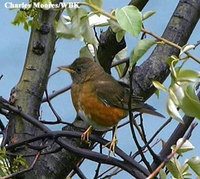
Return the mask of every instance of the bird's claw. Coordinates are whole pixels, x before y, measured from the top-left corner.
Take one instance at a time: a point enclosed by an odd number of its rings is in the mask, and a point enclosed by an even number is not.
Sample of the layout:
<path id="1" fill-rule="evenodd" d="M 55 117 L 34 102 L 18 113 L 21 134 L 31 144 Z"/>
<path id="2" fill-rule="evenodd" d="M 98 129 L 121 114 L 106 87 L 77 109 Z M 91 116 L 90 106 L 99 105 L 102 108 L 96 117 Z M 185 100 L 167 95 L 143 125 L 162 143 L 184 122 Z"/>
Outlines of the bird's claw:
<path id="1" fill-rule="evenodd" d="M 92 131 L 92 127 L 90 126 L 81 136 L 81 140 L 87 143 L 89 143 L 89 137 Z"/>
<path id="2" fill-rule="evenodd" d="M 104 146 L 107 147 L 109 146 L 109 150 L 108 157 L 110 157 L 111 151 L 115 157 L 115 148 L 118 141 L 116 137 L 114 138 L 113 138 L 111 142 L 109 142 Z"/>

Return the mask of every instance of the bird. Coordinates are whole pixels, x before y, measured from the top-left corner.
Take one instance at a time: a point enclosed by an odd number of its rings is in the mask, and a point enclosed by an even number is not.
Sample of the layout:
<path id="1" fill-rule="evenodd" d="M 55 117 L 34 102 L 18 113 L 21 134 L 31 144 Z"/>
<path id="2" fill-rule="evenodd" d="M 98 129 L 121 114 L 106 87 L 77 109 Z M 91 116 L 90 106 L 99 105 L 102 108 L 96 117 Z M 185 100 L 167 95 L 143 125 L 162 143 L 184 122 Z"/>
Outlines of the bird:
<path id="1" fill-rule="evenodd" d="M 118 122 L 127 116 L 129 111 L 130 89 L 121 84 L 109 74 L 105 72 L 103 68 L 98 63 L 91 59 L 86 57 L 80 57 L 76 59 L 71 65 L 59 67 L 59 70 L 63 70 L 69 72 L 72 79 L 71 94 L 73 105 L 78 115 L 89 124 L 88 128 L 81 136 L 81 141 L 89 141 L 89 137 L 93 129 L 102 130 L 106 130 L 114 127 L 114 131 L 113 138 L 109 145 L 110 150 L 114 153 L 115 148 L 117 141 L 116 133 L 117 127 Z M 147 113 L 156 116 L 161 117 L 165 117 L 157 111 L 151 106 L 147 104 L 143 101 L 142 97 L 131 95 L 131 111 L 136 112 Z"/>

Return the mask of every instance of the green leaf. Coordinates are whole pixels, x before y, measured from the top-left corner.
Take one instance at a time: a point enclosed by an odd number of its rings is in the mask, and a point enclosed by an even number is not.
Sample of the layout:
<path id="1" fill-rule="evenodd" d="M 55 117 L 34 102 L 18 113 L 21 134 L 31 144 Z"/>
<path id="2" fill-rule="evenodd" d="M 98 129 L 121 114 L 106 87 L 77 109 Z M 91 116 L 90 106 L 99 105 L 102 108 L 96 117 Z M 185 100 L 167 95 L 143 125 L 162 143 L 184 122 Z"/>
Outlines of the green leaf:
<path id="1" fill-rule="evenodd" d="M 116 33 L 116 38 L 117 42 L 120 42 L 123 38 L 125 34 L 125 31 L 120 27 L 119 23 L 110 19 L 108 21 L 110 26 L 112 30 L 112 31 Z"/>
<path id="2" fill-rule="evenodd" d="M 115 14 L 118 22 L 120 24 L 121 28 L 128 32 L 129 33 L 136 37 L 138 37 L 140 32 L 141 32 L 142 26 L 142 15 L 140 11 L 134 6 L 126 6 L 120 9 L 117 9 Z"/>
<path id="3" fill-rule="evenodd" d="M 120 26 L 118 22 L 114 21 L 111 19 L 108 20 L 108 21 L 111 28 L 113 32 L 117 33 L 118 32 L 123 30 Z"/>
<path id="4" fill-rule="evenodd" d="M 156 89 L 157 88 L 158 90 L 167 91 L 167 90 L 164 86 L 164 85 L 157 81 L 152 81 L 152 82 Z"/>
<path id="5" fill-rule="evenodd" d="M 171 65 L 171 64 L 174 60 L 176 63 L 174 64 L 175 66 L 178 61 L 180 59 L 174 55 L 170 56 L 169 58 L 167 58 L 166 62 L 170 67 Z"/>
<path id="6" fill-rule="evenodd" d="M 51 4 L 52 3 L 51 0 L 40 0 L 40 3 L 43 4 Z"/>
<path id="7" fill-rule="evenodd" d="M 81 48 L 79 55 L 80 54 L 79 56 L 82 57 L 87 57 L 93 59 L 93 56 L 88 48 L 88 46 L 83 46 L 85 47 Z"/>
<path id="8" fill-rule="evenodd" d="M 186 45 L 185 45 L 182 47 L 180 52 L 179 57 L 180 58 L 183 53 L 184 55 L 184 53 L 189 51 L 193 49 L 195 49 L 195 45 L 188 44 Z"/>
<path id="9" fill-rule="evenodd" d="M 181 170 L 180 165 L 177 159 L 175 157 L 174 160 L 172 160 L 166 163 L 167 168 L 172 175 L 173 177 L 178 178 L 179 178 L 180 175 L 181 177 L 181 171 L 180 173 Z"/>
<path id="10" fill-rule="evenodd" d="M 178 111 L 176 106 L 173 101 L 169 98 L 167 102 L 167 111 L 170 116 L 174 119 L 181 123 L 183 123 L 183 121 Z"/>
<path id="11" fill-rule="evenodd" d="M 181 102 L 184 97 L 185 96 L 183 87 L 174 83 L 174 85 L 170 87 L 168 91 L 170 96 L 170 97 L 174 103 L 178 106 L 182 105 L 181 104 Z"/>
<path id="12" fill-rule="evenodd" d="M 88 15 L 87 11 L 86 10 L 81 8 L 73 9 L 67 8 L 67 10 L 69 17 L 66 16 L 66 19 L 62 18 L 60 20 L 58 23 L 57 32 L 61 37 L 68 38 L 74 38 L 84 40 L 85 43 L 88 44 L 97 44 L 97 41 L 95 36 L 89 24 Z M 71 26 L 71 28 L 67 25 L 70 24 Z M 69 18 L 71 20 L 71 24 L 69 20 Z"/>
<path id="13" fill-rule="evenodd" d="M 175 62 L 177 61 L 173 60 L 170 67 L 171 75 L 171 76 L 174 81 L 176 81 L 177 76 L 175 67 L 174 63 L 177 63 Z"/>
<path id="14" fill-rule="evenodd" d="M 195 148 L 191 143 L 189 140 L 186 140 L 182 146 L 179 148 L 177 152 L 178 154 L 182 154 L 189 151 L 193 150 Z M 180 138 L 177 142 L 175 146 L 174 144 L 171 148 L 172 150 L 176 150 L 174 149 L 181 144 L 183 140 L 185 140 L 184 138 Z"/>
<path id="15" fill-rule="evenodd" d="M 6 172 L 4 171 L 1 165 L 0 166 L 0 177 L 6 176 Z"/>
<path id="16" fill-rule="evenodd" d="M 162 168 L 159 172 L 159 175 L 160 179 L 166 179 L 167 177 L 167 176 L 164 170 Z"/>
<path id="17" fill-rule="evenodd" d="M 170 70 L 171 72 L 172 84 L 175 80 L 176 82 L 176 76 L 177 78 L 176 73 L 175 65 L 178 63 L 179 60 L 180 59 L 175 56 L 170 56 L 172 57 L 168 58 L 168 62 L 167 62 L 168 64 L 171 60 L 171 63 L 169 64 L 170 66 Z"/>
<path id="18" fill-rule="evenodd" d="M 19 171 L 21 167 L 26 168 L 28 168 L 29 167 L 27 161 L 21 156 L 17 156 L 14 160 L 12 166 L 12 171 L 17 172 Z"/>
<path id="19" fill-rule="evenodd" d="M 59 20 L 56 24 L 55 26 L 56 32 L 59 37 L 68 39 L 75 38 L 73 31 L 67 26 L 65 19 L 61 16 Z"/>
<path id="20" fill-rule="evenodd" d="M 127 57 L 127 47 L 121 50 L 121 51 L 117 53 L 114 59 L 114 62 L 118 61 Z M 123 64 L 115 66 L 115 70 L 116 69 L 119 76 L 120 77 L 123 75 L 125 66 L 125 63 L 123 63 Z"/>
<path id="21" fill-rule="evenodd" d="M 84 21 L 84 17 L 88 18 L 87 17 L 87 13 L 88 14 L 86 10 L 81 8 L 74 9 L 68 8 L 67 7 L 67 11 L 69 15 L 71 18 L 71 30 L 76 38 L 80 38 L 81 36 L 81 31 L 83 31 L 82 28 L 83 28 L 83 24 L 81 24 L 87 21 Z"/>
<path id="22" fill-rule="evenodd" d="M 24 29 L 27 31 L 29 31 L 29 26 L 28 22 L 24 22 Z"/>
<path id="23" fill-rule="evenodd" d="M 88 44 L 97 44 L 97 41 L 95 36 L 89 24 L 87 11 L 81 8 L 73 9 L 69 9 L 68 7 L 67 11 L 69 16 L 66 16 L 64 19 L 63 15 L 58 22 L 56 26 L 56 31 L 59 37 L 61 37 L 69 39 L 74 38 L 84 40 L 85 43 Z"/>
<path id="24" fill-rule="evenodd" d="M 159 99 L 160 92 L 158 91 L 160 90 L 156 90 L 155 93 L 156 97 Z"/>
<path id="25" fill-rule="evenodd" d="M 89 23 L 91 27 L 95 27 L 93 26 L 98 27 L 102 27 L 110 25 L 109 24 L 109 18 L 107 16 L 101 15 L 97 16 L 99 15 L 93 13 L 92 11 L 88 16 L 89 16 Z"/>
<path id="26" fill-rule="evenodd" d="M 143 21 L 147 19 L 156 13 L 156 11 L 150 11 L 146 12 L 144 15 L 143 13 L 142 19 Z"/>
<path id="27" fill-rule="evenodd" d="M 28 17 L 25 11 L 18 11 L 13 22 L 11 23 L 14 25 L 20 25 L 20 23 L 25 23 L 28 18 Z"/>
<path id="28" fill-rule="evenodd" d="M 181 102 L 180 108 L 184 111 L 183 112 L 189 116 L 194 117 L 198 117 L 196 118 L 200 119 L 200 103 L 197 96 L 195 92 L 195 85 L 191 85 L 191 84 L 187 86 L 184 91 L 185 96 L 184 97 Z"/>
<path id="29" fill-rule="evenodd" d="M 189 166 L 187 162 L 185 162 L 181 168 L 183 176 L 191 176 L 191 174 L 189 170 Z"/>
<path id="30" fill-rule="evenodd" d="M 196 80 L 200 78 L 200 73 L 196 71 L 192 70 L 182 70 L 178 72 L 177 75 L 177 80 L 180 81 L 195 82 Z"/>
<path id="31" fill-rule="evenodd" d="M 90 4 L 92 4 L 100 8 L 102 8 L 103 2 L 103 0 L 86 0 L 84 1 Z M 93 10 L 93 9 L 92 8 L 92 10 Z"/>
<path id="32" fill-rule="evenodd" d="M 80 26 L 80 32 L 83 38 L 84 38 L 84 42 L 87 44 L 90 43 L 88 44 L 93 44 L 93 45 L 97 44 L 97 41 L 95 36 L 91 28 L 90 27 L 88 19 L 88 17 L 83 17 L 82 19 L 81 17 Z"/>
<path id="33" fill-rule="evenodd" d="M 188 164 L 195 173 L 199 176 L 200 176 L 200 157 L 196 156 L 197 157 L 193 157 L 187 161 Z"/>
<path id="34" fill-rule="evenodd" d="M 129 70 L 133 69 L 132 68 L 143 55 L 155 44 L 155 41 L 153 41 L 149 39 L 144 39 L 140 40 L 136 47 L 133 49 L 130 55 L 130 65 Z"/>
<path id="35" fill-rule="evenodd" d="M 121 42 L 121 41 L 123 38 L 125 34 L 125 31 L 121 30 L 122 31 L 118 31 L 116 34 L 116 38 L 117 42 Z"/>

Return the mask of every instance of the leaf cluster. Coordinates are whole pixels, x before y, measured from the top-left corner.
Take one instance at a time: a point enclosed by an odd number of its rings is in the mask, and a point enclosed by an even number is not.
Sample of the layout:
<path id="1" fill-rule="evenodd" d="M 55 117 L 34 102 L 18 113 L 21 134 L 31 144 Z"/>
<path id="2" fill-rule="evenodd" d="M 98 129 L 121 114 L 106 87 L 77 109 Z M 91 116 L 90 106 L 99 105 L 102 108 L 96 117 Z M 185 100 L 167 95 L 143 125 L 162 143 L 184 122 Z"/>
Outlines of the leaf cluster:
<path id="1" fill-rule="evenodd" d="M 167 92 L 168 96 L 169 96 L 167 102 L 167 111 L 170 116 L 174 119 L 182 123 L 183 123 L 182 118 L 179 112 L 178 113 L 178 108 L 182 110 L 186 115 L 200 119 L 200 102 L 196 93 L 197 87 L 199 83 L 200 75 L 200 73 L 191 69 L 183 69 L 183 67 L 185 63 L 188 59 L 184 59 L 184 60 L 174 56 L 172 56 L 167 60 L 170 67 L 171 75 L 171 83 L 169 88 L 164 87 L 164 85 L 159 83 L 158 81 L 154 81 L 153 83 L 156 88 L 163 91 Z"/>
<path id="2" fill-rule="evenodd" d="M 195 148 L 187 139 L 182 146 L 181 146 L 177 152 L 177 156 L 174 156 L 170 161 L 166 163 L 166 171 L 163 170 L 165 169 L 162 169 L 159 173 L 161 179 L 166 179 L 167 177 L 167 171 L 169 171 L 172 176 L 173 179 L 187 179 L 192 178 L 192 170 L 199 178 L 200 176 L 200 157 L 198 156 L 192 157 L 189 159 L 185 160 L 185 161 L 182 165 L 179 161 L 177 157 L 178 156 L 183 156 L 185 153 L 195 149 Z M 181 138 L 177 141 L 176 145 L 172 146 L 172 151 L 175 150 L 178 145 L 182 142 L 183 138 Z"/>
<path id="3" fill-rule="evenodd" d="M 50 4 L 53 2 L 50 0 L 31 0 L 27 6 L 27 8 L 18 10 L 18 11 L 12 23 L 13 25 L 18 26 L 22 24 L 24 28 L 24 30 L 29 31 L 30 28 L 34 27 L 38 29 L 40 28 L 39 22 L 38 20 L 41 13 L 41 9 L 34 6 L 34 3 L 39 3 L 44 5 L 46 4 Z"/>
<path id="4" fill-rule="evenodd" d="M 5 148 L 1 148 L 0 151 L 0 175 L 1 177 L 12 174 L 13 173 L 19 172 L 23 167 L 24 169 L 28 168 L 28 165 L 25 159 L 21 156 L 17 156 L 14 158 L 13 159 L 12 164 L 11 164 Z"/>

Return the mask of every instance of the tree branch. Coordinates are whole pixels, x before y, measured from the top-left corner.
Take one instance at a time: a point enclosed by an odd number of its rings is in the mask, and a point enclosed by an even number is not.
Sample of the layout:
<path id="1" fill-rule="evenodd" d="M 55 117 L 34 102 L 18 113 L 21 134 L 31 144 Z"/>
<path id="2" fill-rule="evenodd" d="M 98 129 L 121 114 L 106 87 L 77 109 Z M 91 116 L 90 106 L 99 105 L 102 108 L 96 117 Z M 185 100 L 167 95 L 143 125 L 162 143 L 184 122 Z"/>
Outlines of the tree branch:
<path id="1" fill-rule="evenodd" d="M 141 65 L 135 68 L 133 74 L 133 83 L 132 81 L 133 89 L 133 94 L 142 96 L 147 99 L 155 92 L 155 88 L 152 84 L 152 80 L 156 80 L 162 83 L 167 77 L 169 73 L 168 64 L 167 66 L 166 60 L 172 55 L 179 55 L 179 49 L 172 46 L 166 45 L 157 45 L 150 57 Z M 164 32 L 161 37 L 181 46 L 185 45 L 197 23 L 199 19 L 200 15 L 200 0 L 180 0 Z M 129 74 L 121 80 L 129 85 Z"/>
<path id="2" fill-rule="evenodd" d="M 147 179 L 151 179 L 155 177 L 158 173 L 165 165 L 170 159 L 171 161 L 171 159 L 175 154 L 181 147 L 186 141 L 187 140 L 189 139 L 192 134 L 192 133 L 194 129 L 197 125 L 197 123 L 193 123 L 191 126 L 191 127 L 187 134 L 183 139 L 181 143 L 177 146 L 176 147 L 165 159 L 158 167 L 158 168 L 155 169 L 152 174 L 147 177 Z"/>
<path id="3" fill-rule="evenodd" d="M 79 139 L 80 140 L 81 133 L 79 131 L 78 133 L 73 131 L 53 132 L 43 124 L 36 119 L 26 114 L 19 109 L 9 104 L 5 99 L 1 98 L 0 99 L 0 107 L 6 109 L 11 111 L 9 112 L 14 112 L 20 115 L 24 119 L 28 122 L 36 126 L 47 134 L 43 134 L 33 138 L 27 139 L 23 141 L 8 145 L 6 148 L 9 150 L 13 149 L 22 145 L 26 145 L 30 146 L 29 143 L 32 143 L 39 140 L 49 138 L 54 139 L 59 145 L 67 150 L 67 151 L 72 152 L 77 155 L 98 162 L 107 163 L 105 164 L 115 165 L 125 170 L 134 176 L 140 178 L 141 176 L 148 175 L 148 171 L 141 165 L 140 165 L 129 156 L 125 154 L 122 150 L 116 147 L 116 154 L 117 154 L 125 161 L 121 161 L 103 154 L 100 154 L 96 152 L 90 151 L 87 149 L 82 149 L 76 146 L 72 145 L 65 140 L 58 137 L 64 136 L 71 137 L 69 138 L 75 137 Z M 109 141 L 91 135 L 91 140 L 93 140 L 104 145 L 106 145 Z M 40 149 L 44 149 L 47 147 L 43 147 Z M 124 164 L 127 163 L 128 165 Z"/>
<path id="4" fill-rule="evenodd" d="M 166 146 L 160 151 L 159 155 L 161 160 L 163 160 L 170 154 L 171 150 L 171 146 L 175 144 L 179 138 L 183 137 L 186 132 L 192 123 L 194 119 L 193 117 L 184 116 L 183 119 L 184 123 L 182 125 L 180 122 L 174 131 L 171 135 L 166 143 Z M 152 164 L 152 168 L 155 170 L 162 161 L 154 161 Z M 200 91 L 198 94 L 198 98 L 200 99 Z"/>

